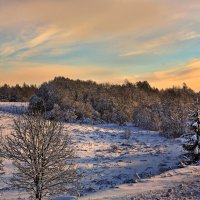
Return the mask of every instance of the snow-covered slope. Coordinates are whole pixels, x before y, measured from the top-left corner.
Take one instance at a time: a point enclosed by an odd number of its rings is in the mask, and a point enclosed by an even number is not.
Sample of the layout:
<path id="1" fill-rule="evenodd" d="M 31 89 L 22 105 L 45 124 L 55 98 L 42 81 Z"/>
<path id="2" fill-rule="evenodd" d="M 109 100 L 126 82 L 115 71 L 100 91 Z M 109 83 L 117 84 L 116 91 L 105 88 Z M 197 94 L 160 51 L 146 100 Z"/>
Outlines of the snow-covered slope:
<path id="1" fill-rule="evenodd" d="M 76 159 L 79 171 L 83 177 L 81 181 L 82 187 L 80 193 L 83 199 L 92 199 L 97 194 L 110 194 L 116 195 L 113 193 L 127 195 L 132 192 L 139 191 L 140 185 L 142 183 L 137 183 L 141 179 L 148 178 L 164 172 L 171 169 L 176 168 L 182 151 L 179 140 L 172 140 L 162 137 L 156 132 L 141 130 L 131 125 L 121 126 L 111 124 L 103 125 L 91 125 L 69 124 L 65 124 L 65 130 L 71 133 L 76 151 L 77 158 Z M 0 125 L 3 131 L 3 135 L 9 134 L 12 130 L 12 123 L 13 118 L 18 116 L 5 112 L 0 112 Z M 16 199 L 20 196 L 22 197 L 26 196 L 24 192 L 8 190 L 2 187 L 6 187 L 2 180 L 0 182 L 0 199 Z M 6 174 L 5 174 L 4 179 L 10 177 L 13 169 L 10 161 L 4 161 Z M 144 187 L 155 187 L 149 183 Z M 103 196 L 99 199 L 106 199 Z M 2 110 L 1 105 L 0 103 L 0 110 Z M 104 192 L 106 189 L 107 193 Z"/>
<path id="2" fill-rule="evenodd" d="M 125 127 L 121 127 L 113 125 L 99 126 L 77 125 L 71 124 L 68 128 L 74 137 L 75 143 L 77 147 L 77 154 L 78 156 L 77 161 L 79 164 L 80 170 L 83 176 L 83 186 L 82 193 L 84 194 L 106 189 L 109 188 L 114 188 L 120 184 L 136 182 L 139 178 L 146 178 L 158 174 L 176 167 L 179 160 L 179 156 L 181 153 L 181 147 L 178 141 L 169 140 L 159 136 L 157 132 L 141 131 L 136 128 L 131 126 Z"/>
<path id="3" fill-rule="evenodd" d="M 196 199 L 200 199 L 200 182 L 199 178 L 200 174 L 200 166 L 190 166 L 181 169 L 171 170 L 166 172 L 148 179 L 144 179 L 137 183 L 133 184 L 123 184 L 118 187 L 114 189 L 110 189 L 92 194 L 80 198 L 80 200 L 124 200 L 143 199 L 147 200 L 164 199 L 168 200 L 169 199 Z"/>

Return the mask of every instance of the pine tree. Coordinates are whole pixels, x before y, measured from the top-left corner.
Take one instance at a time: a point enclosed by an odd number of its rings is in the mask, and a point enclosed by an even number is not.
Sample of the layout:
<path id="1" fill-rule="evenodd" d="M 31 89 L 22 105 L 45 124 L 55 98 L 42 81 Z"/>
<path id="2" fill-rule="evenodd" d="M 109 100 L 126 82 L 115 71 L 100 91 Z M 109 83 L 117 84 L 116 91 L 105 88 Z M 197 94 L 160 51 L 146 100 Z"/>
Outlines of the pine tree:
<path id="1" fill-rule="evenodd" d="M 188 153 L 191 160 L 191 163 L 198 161 L 200 156 L 200 111 L 198 107 L 200 106 L 196 105 L 196 110 L 193 111 L 189 117 L 190 123 L 190 128 L 194 134 L 187 142 L 187 143 L 183 145 L 184 151 L 185 149 Z"/>

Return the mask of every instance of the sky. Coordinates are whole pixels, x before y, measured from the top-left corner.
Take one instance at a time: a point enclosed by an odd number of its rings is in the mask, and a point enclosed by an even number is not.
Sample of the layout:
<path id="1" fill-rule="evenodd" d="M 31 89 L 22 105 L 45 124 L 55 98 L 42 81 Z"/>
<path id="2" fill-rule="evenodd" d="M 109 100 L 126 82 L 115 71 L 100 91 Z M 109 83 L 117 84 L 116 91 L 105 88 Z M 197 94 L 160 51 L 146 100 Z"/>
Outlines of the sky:
<path id="1" fill-rule="evenodd" d="M 74 79 L 89 80 L 121 84 L 126 80 L 134 82 L 147 80 L 153 87 L 164 88 L 173 86 L 181 86 L 184 82 L 190 87 L 196 91 L 200 90 L 200 0 L 8 0 L 0 0 L 0 85 L 7 83 L 13 85 L 17 83 L 40 84 L 45 81 L 51 80 L 56 76 L 62 76 Z"/>

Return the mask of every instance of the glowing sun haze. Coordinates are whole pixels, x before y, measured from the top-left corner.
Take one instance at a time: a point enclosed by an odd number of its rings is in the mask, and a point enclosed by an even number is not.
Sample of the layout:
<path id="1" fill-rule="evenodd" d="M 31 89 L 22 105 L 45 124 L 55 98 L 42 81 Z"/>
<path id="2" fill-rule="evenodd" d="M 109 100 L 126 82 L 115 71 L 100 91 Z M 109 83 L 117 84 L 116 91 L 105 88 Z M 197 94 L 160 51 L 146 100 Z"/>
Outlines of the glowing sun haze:
<path id="1" fill-rule="evenodd" d="M 141 80 L 147 80 L 154 86 L 161 88 L 176 85 L 180 85 L 184 82 L 198 92 L 200 88 L 200 11 L 200 1 L 196 0 L 81 0 L 0 0 L 0 84 L 9 83 L 7 84 L 25 83 L 38 84 L 51 79 L 57 76 L 63 76 L 75 79 L 92 80 L 100 82 L 122 83 L 126 79 L 133 82 Z"/>

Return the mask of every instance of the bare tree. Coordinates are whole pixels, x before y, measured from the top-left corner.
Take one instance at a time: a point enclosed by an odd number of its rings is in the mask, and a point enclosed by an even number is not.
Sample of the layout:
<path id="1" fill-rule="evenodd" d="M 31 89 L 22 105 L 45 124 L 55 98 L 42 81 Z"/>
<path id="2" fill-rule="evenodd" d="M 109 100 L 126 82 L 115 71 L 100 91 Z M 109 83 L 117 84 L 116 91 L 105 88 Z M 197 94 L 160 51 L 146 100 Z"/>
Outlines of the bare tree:
<path id="1" fill-rule="evenodd" d="M 46 120 L 39 116 L 32 116 L 24 115 L 15 120 L 14 121 L 14 131 L 10 136 L 6 136 L 3 142 L 3 152 L 4 156 L 14 161 L 13 164 L 16 167 L 17 171 L 13 176 L 10 183 L 12 187 L 24 189 L 31 194 L 31 198 L 39 200 L 61 194 L 76 190 L 77 180 L 76 168 L 72 161 L 74 156 L 74 152 L 71 146 L 71 138 L 63 129 L 63 125 L 59 122 Z"/>

